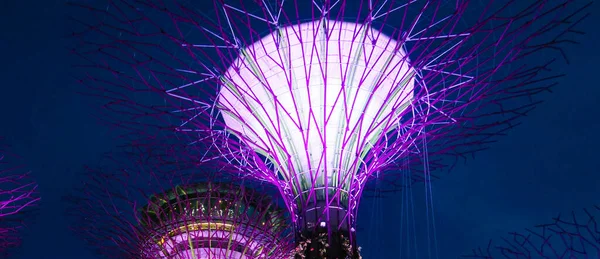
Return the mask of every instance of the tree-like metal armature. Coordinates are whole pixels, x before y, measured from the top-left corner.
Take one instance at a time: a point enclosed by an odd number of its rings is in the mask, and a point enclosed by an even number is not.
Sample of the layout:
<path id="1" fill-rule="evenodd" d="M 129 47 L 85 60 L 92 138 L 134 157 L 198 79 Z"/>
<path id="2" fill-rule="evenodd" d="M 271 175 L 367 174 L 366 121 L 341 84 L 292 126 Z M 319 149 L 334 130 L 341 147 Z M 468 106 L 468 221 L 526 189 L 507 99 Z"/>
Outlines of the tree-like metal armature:
<path id="1" fill-rule="evenodd" d="M 272 182 L 284 196 L 296 227 L 297 258 L 360 258 L 355 237 L 356 216 L 361 195 L 367 181 L 399 161 L 406 161 L 419 175 L 413 178 L 429 182 L 431 171 L 446 166 L 445 156 L 460 158 L 484 148 L 519 122 L 539 101 L 532 96 L 550 89 L 558 75 L 551 71 L 553 61 L 564 56 L 563 45 L 575 42 L 576 27 L 585 16 L 585 5 L 579 6 L 573 0 L 509 1 L 478 3 L 471 1 L 369 1 L 218 0 L 193 3 L 121 0 L 98 6 L 82 6 L 86 16 L 75 20 L 83 29 L 73 34 L 79 41 L 72 51 L 86 62 L 80 66 L 86 72 L 77 80 L 88 87 L 85 92 L 108 99 L 106 106 L 119 126 L 137 134 L 141 132 L 172 131 L 188 137 L 191 144 L 206 138 L 213 138 L 211 149 L 218 150 L 229 163 L 253 166 L 255 178 Z"/>
<path id="2" fill-rule="evenodd" d="M 4 138 L 0 137 L 0 253 L 6 253 L 8 249 L 18 246 L 21 240 L 18 235 L 18 230 L 23 226 L 23 213 L 29 208 L 35 205 L 40 199 L 37 192 L 37 184 L 30 179 L 28 171 L 21 165 L 18 162 L 17 156 L 9 152 L 7 146 L 2 144 Z"/>
<path id="3" fill-rule="evenodd" d="M 600 230 L 597 219 L 600 215 L 600 206 L 595 206 L 590 209 L 585 209 L 579 213 L 572 212 L 570 216 L 559 216 L 553 219 L 552 223 L 538 225 L 531 229 L 527 229 L 523 232 L 511 232 L 507 237 L 503 237 L 501 242 L 494 242 L 490 240 L 486 248 L 478 248 L 462 258 L 497 259 L 505 258 L 510 259 L 558 258 L 562 259 L 573 258 L 600 258 Z"/>

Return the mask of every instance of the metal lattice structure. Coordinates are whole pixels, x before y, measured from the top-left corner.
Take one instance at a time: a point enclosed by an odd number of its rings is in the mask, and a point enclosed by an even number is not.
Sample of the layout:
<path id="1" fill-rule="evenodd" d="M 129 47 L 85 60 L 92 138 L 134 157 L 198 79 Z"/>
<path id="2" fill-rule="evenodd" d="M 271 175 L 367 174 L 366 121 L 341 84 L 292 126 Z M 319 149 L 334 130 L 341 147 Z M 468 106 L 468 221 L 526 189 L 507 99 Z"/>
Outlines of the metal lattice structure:
<path id="1" fill-rule="evenodd" d="M 290 258 L 294 245 L 289 217 L 285 210 L 278 207 L 277 192 L 268 193 L 269 187 L 239 177 L 225 165 L 191 163 L 179 154 L 138 147 L 107 154 L 101 166 L 87 168 L 89 177 L 77 192 L 67 198 L 71 206 L 69 214 L 73 219 L 72 230 L 80 236 L 93 251 L 108 258 L 173 258 L 188 259 L 211 258 Z"/>
<path id="2" fill-rule="evenodd" d="M 565 55 L 561 48 L 579 33 L 575 28 L 586 15 L 585 6 L 578 6 L 572 1 L 505 1 L 501 3 L 476 4 L 469 1 L 272 1 L 216 0 L 207 5 L 149 1 L 112 1 L 102 7 L 85 6 L 88 16 L 77 20 L 83 29 L 73 34 L 81 39 L 72 51 L 85 60 L 86 75 L 77 79 L 88 88 L 86 92 L 109 100 L 105 105 L 119 126 L 135 133 L 173 131 L 188 138 L 191 145 L 211 138 L 208 150 L 217 150 L 220 158 L 232 164 L 259 168 L 253 174 L 253 178 L 269 181 L 276 185 L 287 200 L 286 205 L 293 214 L 300 257 L 359 257 L 354 232 L 357 208 L 366 182 L 398 161 L 405 161 L 416 169 L 414 179 L 431 180 L 430 172 L 453 163 L 445 157 L 460 158 L 485 148 L 512 127 L 540 101 L 533 96 L 548 90 L 559 75 L 551 72 L 553 61 Z"/>
<path id="3" fill-rule="evenodd" d="M 486 248 L 476 248 L 469 254 L 462 257 L 465 258 L 496 259 L 504 258 L 517 259 L 550 258 L 596 258 L 600 257 L 600 230 L 598 225 L 597 218 L 600 214 L 600 206 L 595 206 L 591 208 L 578 213 L 572 212 L 570 216 L 559 216 L 553 219 L 551 223 L 538 225 L 531 229 L 527 229 L 522 232 L 511 232 L 507 237 L 503 237 L 500 242 L 493 242 L 491 239 Z"/>
<path id="4" fill-rule="evenodd" d="M 8 147 L 0 143 L 0 253 L 6 253 L 8 249 L 16 247 L 20 245 L 21 240 L 18 235 L 18 231 L 23 225 L 23 217 L 27 209 L 35 205 L 40 199 L 37 193 L 37 184 L 30 179 L 29 174 L 22 165 L 18 164 L 18 157 L 8 151 Z M 0 142 L 3 142 L 2 136 Z"/>

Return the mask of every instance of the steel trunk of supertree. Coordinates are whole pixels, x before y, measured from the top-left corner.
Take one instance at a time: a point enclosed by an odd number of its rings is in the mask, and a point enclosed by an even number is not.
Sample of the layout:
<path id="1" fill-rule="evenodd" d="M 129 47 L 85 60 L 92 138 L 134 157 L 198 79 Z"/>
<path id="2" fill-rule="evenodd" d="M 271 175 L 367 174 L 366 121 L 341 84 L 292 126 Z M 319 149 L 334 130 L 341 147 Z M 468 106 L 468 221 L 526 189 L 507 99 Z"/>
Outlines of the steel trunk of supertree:
<path id="1" fill-rule="evenodd" d="M 487 247 L 474 249 L 462 258 L 493 259 L 523 259 L 546 258 L 600 258 L 600 232 L 598 228 L 598 219 L 600 215 L 600 206 L 597 205 L 593 207 L 565 215 L 560 215 L 556 217 L 550 222 L 540 224 L 519 232 L 512 232 L 498 240 L 490 240 Z"/>
<path id="2" fill-rule="evenodd" d="M 9 147 L 3 145 L 4 138 L 0 137 L 0 232 L 0 253 L 7 253 L 7 250 L 17 246 L 21 243 L 17 232 L 22 226 L 22 219 L 25 215 L 27 209 L 35 205 L 40 199 L 37 192 L 37 185 L 29 177 L 29 172 L 25 170 L 23 166 L 17 163 L 17 157 L 8 151 Z"/>
<path id="3" fill-rule="evenodd" d="M 254 178 L 271 181 L 283 195 L 296 227 L 297 256 L 303 258 L 360 258 L 354 232 L 358 205 L 366 182 L 401 159 L 421 169 L 416 179 L 431 180 L 430 172 L 454 164 L 445 157 L 461 159 L 483 149 L 518 123 L 539 101 L 531 96 L 549 90 L 557 76 L 551 72 L 552 63 L 565 43 L 571 43 L 576 27 L 587 14 L 572 1 L 515 1 L 476 3 L 469 1 L 276 1 L 214 0 L 209 6 L 157 1 L 111 1 L 109 5 L 87 10 L 101 18 L 95 22 L 82 22 L 85 28 L 75 34 L 84 38 L 74 52 L 88 62 L 81 67 L 97 72 L 78 78 L 93 94 L 111 100 L 105 105 L 112 113 L 128 116 L 112 123 L 137 133 L 151 128 L 163 133 L 174 129 L 178 136 L 187 136 L 193 145 L 206 138 L 214 138 L 209 149 L 216 150 L 233 165 L 251 165 Z M 89 42 L 85 39 L 92 36 L 103 39 Z M 137 99 L 147 94 L 149 99 Z"/>
<path id="4" fill-rule="evenodd" d="M 277 196 L 265 191 L 265 186 L 258 184 L 260 190 L 247 187 L 251 182 L 235 175 L 227 165 L 206 164 L 198 165 L 198 161 L 184 162 L 180 155 L 166 152 L 160 154 L 148 147 L 134 152 L 114 152 L 106 156 L 104 165 L 88 169 L 90 178 L 83 182 L 83 188 L 69 198 L 72 208 L 69 213 L 75 218 L 72 229 L 83 238 L 93 250 L 109 258 L 153 258 L 199 259 L 203 258 L 228 259 L 289 258 L 293 250 L 293 238 L 288 218 L 282 209 L 278 208 Z"/>

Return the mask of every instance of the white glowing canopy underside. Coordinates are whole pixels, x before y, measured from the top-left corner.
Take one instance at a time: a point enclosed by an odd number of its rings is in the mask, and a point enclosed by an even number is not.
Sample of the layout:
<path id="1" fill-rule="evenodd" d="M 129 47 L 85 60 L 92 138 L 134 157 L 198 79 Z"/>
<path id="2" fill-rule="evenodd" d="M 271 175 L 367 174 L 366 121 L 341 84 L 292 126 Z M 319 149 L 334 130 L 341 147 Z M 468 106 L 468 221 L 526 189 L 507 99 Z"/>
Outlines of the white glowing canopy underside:
<path id="1" fill-rule="evenodd" d="M 244 49 L 240 55 L 221 78 L 223 85 L 218 102 L 228 128 L 258 152 L 275 162 L 281 175 L 292 183 L 296 191 L 318 186 L 331 186 L 347 188 L 351 181 L 358 179 L 363 158 L 371 148 L 370 144 L 395 127 L 403 111 L 407 109 L 413 97 L 415 71 L 411 67 L 401 44 L 367 25 L 335 21 L 320 20 L 281 28 Z M 328 175 L 326 183 L 324 175 Z"/>

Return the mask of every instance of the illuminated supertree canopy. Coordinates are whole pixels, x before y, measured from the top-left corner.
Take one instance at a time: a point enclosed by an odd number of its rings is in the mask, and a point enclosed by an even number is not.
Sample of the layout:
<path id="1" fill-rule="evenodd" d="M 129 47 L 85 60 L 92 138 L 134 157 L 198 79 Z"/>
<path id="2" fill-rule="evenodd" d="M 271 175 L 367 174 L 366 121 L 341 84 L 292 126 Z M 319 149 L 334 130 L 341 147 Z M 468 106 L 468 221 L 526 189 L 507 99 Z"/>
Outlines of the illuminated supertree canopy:
<path id="1" fill-rule="evenodd" d="M 466 1 L 225 1 L 215 0 L 210 7 L 179 3 L 115 1 L 97 8 L 86 6 L 90 15 L 77 21 L 85 28 L 74 34 L 82 39 L 73 51 L 86 61 L 87 74 L 79 79 L 92 93 L 110 99 L 106 107 L 128 117 L 118 124 L 132 130 L 152 128 L 174 130 L 189 137 L 192 144 L 201 138 L 213 138 L 214 148 L 231 164 L 252 165 L 254 178 L 270 181 L 278 187 L 294 217 L 299 258 L 360 258 L 354 234 L 358 205 L 366 182 L 398 161 L 406 160 L 420 168 L 421 178 L 428 182 L 431 171 L 446 166 L 444 156 L 460 158 L 484 148 L 511 128 L 539 102 L 533 95 L 549 90 L 558 75 L 551 72 L 553 61 L 564 56 L 561 46 L 572 42 L 572 35 L 580 33 L 575 28 L 586 15 L 573 1 L 508 1 L 483 4 Z"/>
<path id="2" fill-rule="evenodd" d="M 89 177 L 77 192 L 66 199 L 72 204 L 68 214 L 73 218 L 72 230 L 83 238 L 92 250 L 108 258 L 175 258 L 188 259 L 211 258 L 289 258 L 294 248 L 290 222 L 286 212 L 278 207 L 277 196 L 270 193 L 266 187 L 238 177 L 226 168 L 217 168 L 213 165 L 200 165 L 177 159 L 165 152 L 158 153 L 147 149 L 135 148 L 135 152 L 122 150 L 107 154 L 101 166 L 88 168 Z"/>
<path id="3" fill-rule="evenodd" d="M 478 248 L 462 258 L 498 259 L 502 258 L 519 259 L 546 258 L 596 258 L 600 257 L 600 230 L 598 227 L 597 219 L 600 214 L 600 206 L 595 206 L 589 209 L 585 209 L 577 213 L 573 212 L 569 215 L 560 215 L 553 219 L 552 223 L 541 224 L 522 232 L 512 232 L 501 240 L 494 242 L 491 239 L 486 248 Z"/>
<path id="4" fill-rule="evenodd" d="M 21 243 L 18 235 L 18 231 L 22 226 L 23 214 L 27 208 L 35 205 L 40 199 L 37 193 L 37 186 L 29 177 L 29 172 L 26 171 L 23 166 L 17 163 L 17 156 L 9 152 L 7 146 L 3 145 L 3 138 L 0 136 L 0 253 L 7 253 L 9 249 L 17 246 Z"/>

